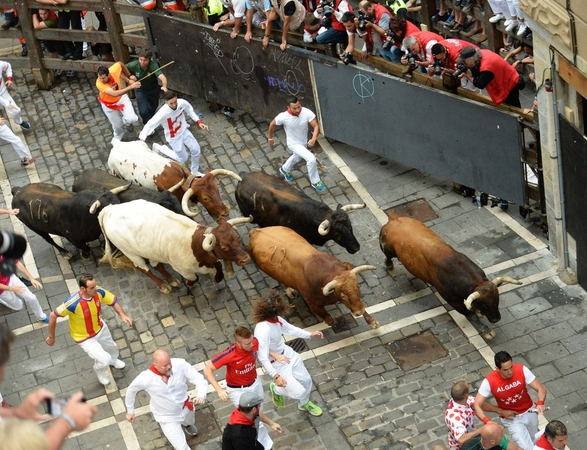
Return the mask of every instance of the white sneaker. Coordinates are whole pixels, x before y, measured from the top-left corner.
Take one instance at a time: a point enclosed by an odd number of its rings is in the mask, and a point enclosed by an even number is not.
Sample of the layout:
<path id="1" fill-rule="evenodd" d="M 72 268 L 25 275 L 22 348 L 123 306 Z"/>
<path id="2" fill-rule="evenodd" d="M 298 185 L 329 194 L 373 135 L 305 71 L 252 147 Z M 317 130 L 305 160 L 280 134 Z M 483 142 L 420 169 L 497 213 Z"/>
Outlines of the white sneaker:
<path id="1" fill-rule="evenodd" d="M 118 369 L 122 369 L 125 368 L 126 365 L 122 360 L 118 359 L 112 364 L 111 364 L 114 368 Z"/>
<path id="2" fill-rule="evenodd" d="M 519 24 L 519 21 L 517 20 L 512 20 L 510 24 L 506 26 L 505 30 L 506 32 L 510 32 L 514 30 Z"/>
<path id="3" fill-rule="evenodd" d="M 527 29 L 528 29 L 528 24 L 527 26 L 526 22 L 521 22 L 517 33 L 518 36 L 523 36 Z"/>
<path id="4" fill-rule="evenodd" d="M 110 382 L 109 378 L 105 372 L 101 373 L 96 373 L 98 379 L 101 384 L 105 386 L 110 384 Z"/>
<path id="5" fill-rule="evenodd" d="M 509 26 L 512 22 L 512 21 L 511 17 L 510 19 L 507 19 L 505 20 L 503 26 L 504 24 L 504 28 L 505 27 Z"/>
<path id="6" fill-rule="evenodd" d="M 489 19 L 489 22 L 492 23 L 496 23 L 500 21 L 501 20 L 505 19 L 505 17 L 503 14 L 499 13 Z"/>

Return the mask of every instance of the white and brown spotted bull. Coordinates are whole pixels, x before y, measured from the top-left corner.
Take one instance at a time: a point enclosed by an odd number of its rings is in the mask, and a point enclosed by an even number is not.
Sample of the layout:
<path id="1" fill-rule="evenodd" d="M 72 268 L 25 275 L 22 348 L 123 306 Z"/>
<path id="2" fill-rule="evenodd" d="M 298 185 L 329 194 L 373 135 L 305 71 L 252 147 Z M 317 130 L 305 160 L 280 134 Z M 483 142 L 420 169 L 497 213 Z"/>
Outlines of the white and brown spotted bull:
<path id="1" fill-rule="evenodd" d="M 125 142 L 115 142 L 109 156 L 108 166 L 112 174 L 141 186 L 160 191 L 167 189 L 175 195 L 180 200 L 185 214 L 191 217 L 199 214 L 188 209 L 188 200 L 201 203 L 213 218 L 226 217 L 229 211 L 228 207 L 222 202 L 219 191 L 214 179 L 217 175 L 227 175 L 239 181 L 242 179 L 235 173 L 224 169 L 207 170 L 204 177 L 196 177 L 185 167 L 150 150 L 147 144 L 141 141 Z"/>
<path id="2" fill-rule="evenodd" d="M 523 284 L 510 277 L 499 277 L 490 282 L 483 270 L 466 256 L 453 248 L 435 233 L 418 220 L 406 217 L 399 217 L 392 210 L 388 214 L 388 222 L 382 228 L 380 234 L 380 247 L 386 257 L 386 265 L 389 270 L 393 269 L 393 257 L 397 258 L 410 273 L 433 286 L 447 303 L 462 315 L 470 315 L 473 311 L 485 316 L 493 324 L 501 319 L 499 308 L 499 297 L 498 286 L 504 283 Z"/>
<path id="3" fill-rule="evenodd" d="M 241 223 L 250 222 L 252 218 L 239 218 L 228 220 L 220 218 L 217 226 L 213 227 L 198 224 L 186 217 L 174 213 L 156 204 L 141 199 L 104 208 L 98 216 L 99 222 L 105 238 L 105 254 L 101 261 L 110 263 L 114 268 L 136 268 L 154 281 L 161 292 L 170 294 L 172 286 L 179 286 L 179 281 L 166 271 L 162 264 L 168 264 L 186 280 L 186 284 L 190 286 L 197 280 L 198 274 L 215 273 L 214 281 L 219 282 L 224 278 L 221 259 L 227 264 L 227 270 L 231 270 L 230 263 L 235 261 L 240 267 L 250 260 L 249 256 L 242 248 L 240 239 L 233 226 Z M 165 278 L 164 282 L 149 269 L 148 262 Z M 122 255 L 112 251 L 111 244 L 115 246 Z"/>
<path id="4" fill-rule="evenodd" d="M 333 256 L 319 251 L 293 230 L 280 226 L 250 229 L 248 249 L 252 259 L 262 271 L 284 285 L 288 294 L 293 290 L 300 293 L 313 313 L 320 317 L 329 327 L 335 323 L 332 317 L 326 310 L 325 306 L 340 302 L 350 309 L 354 317 L 363 316 L 370 328 L 378 328 L 379 324 L 365 309 L 360 297 L 360 291 L 357 274 L 366 270 L 375 270 L 374 266 L 363 265 L 355 268 L 349 263 L 344 264 Z"/>
<path id="5" fill-rule="evenodd" d="M 340 205 L 334 210 L 324 203 L 312 199 L 305 194 L 281 179 L 261 172 L 254 172 L 248 173 L 240 172 L 242 180 L 238 183 L 235 193 L 236 200 L 243 216 L 253 216 L 253 222 L 261 227 L 276 226 L 285 226 L 294 230 L 311 244 L 323 246 L 331 239 L 342 246 L 351 254 L 355 253 L 360 249 L 360 245 L 354 235 L 348 212 L 365 207 L 365 204 L 356 204 Z"/>

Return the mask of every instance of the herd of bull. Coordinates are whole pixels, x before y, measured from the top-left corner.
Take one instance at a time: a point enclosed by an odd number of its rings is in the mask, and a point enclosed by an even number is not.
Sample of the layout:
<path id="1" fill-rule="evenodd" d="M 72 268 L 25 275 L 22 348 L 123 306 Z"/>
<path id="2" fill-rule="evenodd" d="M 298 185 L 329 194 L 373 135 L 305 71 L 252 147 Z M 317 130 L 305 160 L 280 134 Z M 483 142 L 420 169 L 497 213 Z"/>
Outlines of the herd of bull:
<path id="1" fill-rule="evenodd" d="M 232 262 L 242 266 L 252 259 L 261 270 L 284 286 L 289 296 L 300 293 L 312 311 L 331 327 L 335 322 L 324 306 L 341 302 L 357 317 L 362 315 L 369 327 L 378 328 L 379 324 L 366 310 L 361 300 L 357 273 L 376 268 L 369 265 L 355 267 L 315 248 L 332 240 L 351 253 L 359 252 L 360 246 L 354 235 L 348 212 L 366 206 L 362 204 L 340 205 L 334 210 L 323 203 L 312 199 L 281 179 L 259 172 L 237 174 L 226 169 L 207 170 L 204 177 L 195 177 L 183 166 L 151 151 L 143 141 L 115 143 L 107 163 L 112 174 L 96 169 L 85 170 L 76 178 L 71 193 L 51 184 L 37 183 L 14 189 L 12 207 L 20 210 L 18 217 L 25 225 L 55 247 L 68 260 L 72 254 L 55 243 L 49 234 L 62 236 L 80 250 L 83 259 L 92 257 L 88 243 L 104 235 L 105 251 L 101 262 L 108 262 L 115 268 L 135 268 L 149 276 L 163 293 L 168 293 L 181 282 L 165 269 L 164 264 L 170 265 L 191 287 L 200 274 L 214 273 L 214 280 L 219 283 L 224 277 L 222 262 L 227 273 L 232 273 Z M 494 323 L 500 320 L 498 286 L 504 282 L 522 284 L 511 278 L 501 276 L 490 282 L 481 268 L 464 255 L 456 251 L 420 221 L 391 214 L 380 232 L 380 247 L 386 257 L 386 268 L 393 269 L 392 257 L 396 257 L 410 273 L 433 286 L 454 309 L 465 315 L 475 312 Z M 223 175 L 238 179 L 235 198 L 243 217 L 227 220 L 229 208 L 223 204 L 214 178 Z M 248 254 L 243 249 L 234 227 L 249 221 L 261 227 L 249 230 Z M 193 207 L 199 202 L 217 222 L 216 226 L 200 225 L 193 220 L 198 213 Z M 157 270 L 164 280 L 154 274 L 149 265 Z"/>

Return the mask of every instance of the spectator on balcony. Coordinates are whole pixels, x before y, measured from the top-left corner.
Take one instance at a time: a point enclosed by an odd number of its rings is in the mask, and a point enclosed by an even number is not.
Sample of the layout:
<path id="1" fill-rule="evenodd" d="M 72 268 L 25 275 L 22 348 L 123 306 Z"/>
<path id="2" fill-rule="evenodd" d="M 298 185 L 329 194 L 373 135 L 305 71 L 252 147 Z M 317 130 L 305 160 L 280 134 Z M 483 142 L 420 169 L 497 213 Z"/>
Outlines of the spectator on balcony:
<path id="1" fill-rule="evenodd" d="M 246 0 L 224 0 L 224 6 L 228 8 L 231 16 L 229 20 L 222 20 L 214 25 L 213 30 L 218 31 L 222 27 L 232 27 L 231 38 L 235 39 L 238 35 L 245 16 L 246 10 Z"/>
<path id="2" fill-rule="evenodd" d="M 268 19 L 263 44 L 265 46 L 269 39 L 272 26 L 272 21 L 278 18 L 281 20 L 282 26 L 282 36 L 280 50 L 285 51 L 287 44 L 287 35 L 289 31 L 299 31 L 304 23 L 307 11 L 303 4 L 296 0 L 271 0 L 271 4 L 273 8 L 267 15 Z"/>
<path id="3" fill-rule="evenodd" d="M 245 37 L 246 42 L 250 42 L 252 35 L 252 26 L 260 27 L 265 31 L 267 28 L 268 13 L 273 9 L 270 0 L 245 0 L 246 12 L 246 22 L 247 30 Z M 267 47 L 269 39 L 268 37 L 264 37 L 262 46 Z"/>
<path id="4" fill-rule="evenodd" d="M 55 12 L 49 9 L 39 9 L 38 12 L 32 15 L 33 26 L 35 30 L 40 30 L 50 28 L 57 28 L 57 24 L 58 18 Z M 65 50 L 62 43 L 58 41 L 50 41 L 44 40 L 43 42 L 45 47 L 51 58 L 58 58 L 60 54 L 64 54 Z M 58 76 L 62 74 L 62 69 L 54 69 L 54 75 Z"/>
<path id="5" fill-rule="evenodd" d="M 321 6 L 324 2 L 320 3 L 314 14 L 315 17 L 320 19 L 320 23 L 325 30 L 317 35 L 316 42 L 320 44 L 335 44 L 339 43 L 346 46 L 348 43 L 348 39 L 346 29 L 340 20 L 347 11 L 353 11 L 352 6 L 345 0 L 334 0 L 328 5 Z"/>

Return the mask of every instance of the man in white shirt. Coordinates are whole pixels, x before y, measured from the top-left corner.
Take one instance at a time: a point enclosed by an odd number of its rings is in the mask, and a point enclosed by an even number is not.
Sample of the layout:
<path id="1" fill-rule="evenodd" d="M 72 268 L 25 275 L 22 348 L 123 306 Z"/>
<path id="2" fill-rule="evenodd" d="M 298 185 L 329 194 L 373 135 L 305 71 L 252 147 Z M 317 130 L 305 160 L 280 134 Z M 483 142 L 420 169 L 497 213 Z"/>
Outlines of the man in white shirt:
<path id="1" fill-rule="evenodd" d="M 153 133 L 157 127 L 161 125 L 164 129 L 165 137 L 171 148 L 154 144 L 152 149 L 182 164 L 188 161 L 188 156 L 186 148 L 190 151 L 191 157 L 191 172 L 200 178 L 205 175 L 199 171 L 199 163 L 201 151 L 200 146 L 198 142 L 189 130 L 189 126 L 186 119 L 186 114 L 190 116 L 195 123 L 203 130 L 209 130 L 208 126 L 202 123 L 192 106 L 185 100 L 178 98 L 176 93 L 168 90 L 164 95 L 165 103 L 147 123 L 139 135 L 140 140 L 145 141 L 147 137 Z"/>
<path id="2" fill-rule="evenodd" d="M 294 399 L 298 400 L 298 409 L 308 411 L 311 415 L 318 416 L 322 415 L 322 409 L 309 400 L 312 387 L 312 380 L 299 354 L 283 342 L 282 335 L 289 335 L 305 339 L 309 339 L 313 337 L 324 337 L 321 331 L 308 332 L 292 325 L 281 317 L 290 307 L 287 301 L 275 290 L 271 290 L 267 296 L 259 299 L 253 307 L 253 315 L 256 323 L 254 335 L 259 341 L 258 359 L 266 371 L 274 380 L 269 386 L 273 402 L 278 407 L 284 407 L 284 395 Z M 275 358 L 269 356 L 270 351 L 275 354 Z"/>
<path id="3" fill-rule="evenodd" d="M 273 138 L 275 127 L 279 125 L 283 125 L 287 139 L 287 145 L 293 154 L 279 170 L 286 180 L 290 183 L 294 179 L 291 173 L 295 164 L 304 159 L 306 163 L 311 184 L 319 193 L 325 189 L 325 184 L 321 181 L 317 168 L 317 161 L 315 156 L 309 149 L 315 144 L 320 132 L 320 127 L 315 114 L 310 110 L 306 108 L 302 108 L 301 104 L 297 97 L 290 97 L 288 100 L 288 110 L 277 115 L 270 124 L 268 131 L 268 142 L 271 146 L 275 144 L 275 140 Z M 308 140 L 308 130 L 310 124 L 313 128 L 312 138 Z"/>
<path id="4" fill-rule="evenodd" d="M 163 432 L 175 450 L 190 450 L 182 426 L 189 435 L 195 436 L 198 432 L 195 424 L 194 405 L 205 403 L 208 384 L 204 377 L 182 358 L 171 358 L 165 350 L 159 349 L 153 353 L 153 363 L 149 368 L 138 375 L 128 388 L 125 400 L 127 411 L 126 417 L 129 422 L 134 422 L 135 416 L 135 398 L 138 391 L 145 390 L 150 396 L 150 408 L 155 419 L 160 425 Z M 192 401 L 188 394 L 188 381 L 197 387 L 197 397 Z"/>

